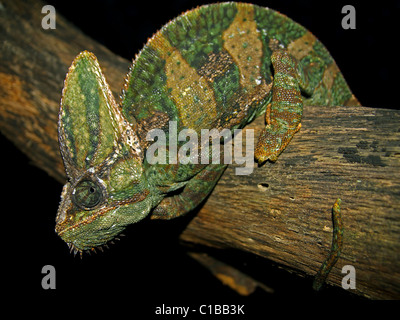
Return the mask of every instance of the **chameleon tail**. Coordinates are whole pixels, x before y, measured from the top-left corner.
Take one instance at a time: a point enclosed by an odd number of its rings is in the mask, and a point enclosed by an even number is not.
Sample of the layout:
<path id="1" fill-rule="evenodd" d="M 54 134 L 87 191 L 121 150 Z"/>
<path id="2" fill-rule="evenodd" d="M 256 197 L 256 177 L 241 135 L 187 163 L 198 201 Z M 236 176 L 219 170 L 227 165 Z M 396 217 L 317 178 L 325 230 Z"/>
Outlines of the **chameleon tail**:
<path id="1" fill-rule="evenodd" d="M 322 265 L 315 278 L 313 284 L 313 290 L 319 291 L 324 283 L 332 268 L 336 263 L 340 256 L 342 250 L 343 244 L 343 225 L 341 211 L 340 207 L 341 199 L 337 199 L 333 206 L 332 212 L 333 228 L 333 235 L 331 249 L 329 255 Z"/>

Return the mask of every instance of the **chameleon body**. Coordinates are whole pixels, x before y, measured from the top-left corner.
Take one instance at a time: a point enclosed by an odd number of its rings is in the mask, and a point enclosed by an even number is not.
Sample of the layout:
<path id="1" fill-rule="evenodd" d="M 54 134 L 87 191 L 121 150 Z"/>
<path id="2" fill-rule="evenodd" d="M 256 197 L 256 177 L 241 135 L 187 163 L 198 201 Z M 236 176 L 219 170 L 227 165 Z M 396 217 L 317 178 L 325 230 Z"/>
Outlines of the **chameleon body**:
<path id="1" fill-rule="evenodd" d="M 148 216 L 157 219 L 170 219 L 186 213 L 197 207 L 212 190 L 226 167 L 226 164 L 178 163 L 150 164 L 146 156 L 146 151 L 152 143 L 145 138 L 152 129 L 161 129 L 168 137 L 171 121 L 176 122 L 177 130 L 190 129 L 198 133 L 203 129 L 240 129 L 265 111 L 266 126 L 258 140 L 255 150 L 255 158 L 260 164 L 267 160 L 275 161 L 294 135 L 299 130 L 303 105 L 359 105 L 330 54 L 320 41 L 302 26 L 276 11 L 250 4 L 238 3 L 219 3 L 200 7 L 185 13 L 168 23 L 151 38 L 136 57 L 128 73 L 119 105 L 115 100 L 108 86 L 95 56 L 87 51 L 80 53 L 73 62 L 66 77 L 62 96 L 58 127 L 60 147 L 68 179 L 63 189 L 56 221 L 56 231 L 75 252 L 87 251 L 107 243 L 124 230 L 126 226 L 139 221 Z M 173 151 L 168 141 L 163 147 L 167 155 Z M 177 141 L 178 148 L 185 142 Z"/>

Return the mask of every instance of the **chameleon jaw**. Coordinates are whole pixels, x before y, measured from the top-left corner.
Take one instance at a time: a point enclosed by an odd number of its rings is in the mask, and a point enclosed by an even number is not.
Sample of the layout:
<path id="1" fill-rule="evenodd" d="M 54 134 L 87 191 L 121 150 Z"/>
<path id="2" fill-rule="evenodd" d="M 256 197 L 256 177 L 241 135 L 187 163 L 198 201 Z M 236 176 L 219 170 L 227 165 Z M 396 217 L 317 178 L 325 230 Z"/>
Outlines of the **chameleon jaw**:
<path id="1" fill-rule="evenodd" d="M 95 247 L 101 249 L 104 244 L 107 248 L 107 243 L 112 241 L 114 239 L 118 239 L 115 237 L 123 231 L 124 227 L 119 227 L 115 228 L 115 232 L 107 232 L 105 237 L 103 239 L 102 243 L 95 243 L 88 245 L 87 241 L 80 240 L 84 238 L 89 238 L 90 232 L 84 232 L 85 226 L 91 224 L 97 219 L 113 210 L 115 211 L 118 208 L 115 206 L 113 207 L 107 207 L 100 209 L 97 213 L 75 223 L 71 225 L 66 225 L 71 218 L 66 217 L 66 220 L 56 224 L 55 232 L 65 241 L 70 249 L 70 252 L 75 254 L 79 252 L 81 256 L 84 251 L 88 252 L 95 251 Z M 118 226 L 114 224 L 107 230 L 112 230 L 114 226 Z"/>
<path id="2" fill-rule="evenodd" d="M 115 244 L 114 240 L 120 241 L 120 238 L 118 237 L 114 237 L 113 239 L 108 241 L 105 243 L 104 244 L 92 247 L 89 249 L 81 249 L 76 246 L 73 242 L 68 242 L 66 243 L 69 248 L 70 253 L 74 252 L 74 257 L 78 252 L 80 256 L 82 258 L 84 252 L 91 254 L 91 252 L 97 253 L 96 250 L 97 249 L 103 252 L 104 252 L 104 249 L 103 248 L 109 249 L 109 244 Z M 120 237 L 124 237 L 125 235 L 121 233 L 119 235 Z"/>
<path id="3" fill-rule="evenodd" d="M 60 206 L 56 221 L 56 226 L 55 231 L 68 245 L 71 251 L 77 252 L 92 251 L 96 248 L 100 248 L 112 240 L 122 232 L 128 224 L 139 221 L 146 217 L 150 211 L 151 207 L 151 197 L 148 197 L 150 192 L 146 189 L 136 194 L 128 200 L 122 201 L 106 202 L 99 208 L 87 216 L 75 222 L 74 218 L 78 212 L 68 214 L 76 208 L 70 196 L 71 185 L 68 182 L 64 187 Z"/>

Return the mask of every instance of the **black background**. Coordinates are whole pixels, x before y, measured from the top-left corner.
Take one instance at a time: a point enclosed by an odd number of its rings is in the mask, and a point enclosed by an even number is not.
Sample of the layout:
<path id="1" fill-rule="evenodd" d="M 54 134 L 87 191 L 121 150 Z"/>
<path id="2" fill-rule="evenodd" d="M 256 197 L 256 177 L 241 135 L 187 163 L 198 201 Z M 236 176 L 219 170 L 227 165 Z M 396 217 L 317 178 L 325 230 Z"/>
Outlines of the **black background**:
<path id="1" fill-rule="evenodd" d="M 241 261 L 238 267 L 245 271 L 249 270 L 261 280 L 275 289 L 275 294 L 271 295 L 259 290 L 249 297 L 242 297 L 221 284 L 209 272 L 187 256 L 178 243 L 179 234 L 195 213 L 173 221 L 145 221 L 127 229 L 125 238 L 110 249 L 96 255 L 85 256 L 82 260 L 70 254 L 67 247 L 54 232 L 54 222 L 62 186 L 31 164 L 28 159 L 1 135 L 2 153 L 1 162 L 3 170 L 2 189 L 3 223 L 2 261 L 7 271 L 3 273 L 8 295 L 22 302 L 21 307 L 15 309 L 16 314 L 34 307 L 46 311 L 51 306 L 58 306 L 59 315 L 70 311 L 78 313 L 77 307 L 86 306 L 90 312 L 97 309 L 103 312 L 126 311 L 131 319 L 151 319 L 154 315 L 155 307 L 163 305 L 197 307 L 202 304 L 245 304 L 244 309 L 248 319 L 250 314 L 269 314 L 274 308 L 287 313 L 292 302 L 304 302 L 348 300 L 354 301 L 359 299 L 342 289 L 327 287 L 318 294 L 311 290 L 312 278 L 295 276 L 264 260 L 232 252 L 224 253 L 225 259 Z M 398 90 L 398 51 L 396 42 L 398 38 L 399 1 L 283 1 L 266 0 L 252 2 L 280 11 L 306 27 L 324 43 L 335 59 L 350 86 L 363 105 L 381 108 L 400 108 L 396 96 Z M 206 2 L 177 0 L 160 2 L 148 1 L 135 2 L 113 1 L 49 1 L 55 7 L 58 14 L 62 14 L 88 35 L 100 42 L 117 54 L 131 60 L 142 47 L 146 40 L 164 24 L 181 13 Z M 56 268 L 57 290 L 43 290 L 41 286 L 41 268 L 48 263 Z M 341 7 L 351 3 L 356 9 L 356 30 L 343 30 L 341 26 Z M 157 319 L 174 319 L 179 317 L 154 317 Z"/>

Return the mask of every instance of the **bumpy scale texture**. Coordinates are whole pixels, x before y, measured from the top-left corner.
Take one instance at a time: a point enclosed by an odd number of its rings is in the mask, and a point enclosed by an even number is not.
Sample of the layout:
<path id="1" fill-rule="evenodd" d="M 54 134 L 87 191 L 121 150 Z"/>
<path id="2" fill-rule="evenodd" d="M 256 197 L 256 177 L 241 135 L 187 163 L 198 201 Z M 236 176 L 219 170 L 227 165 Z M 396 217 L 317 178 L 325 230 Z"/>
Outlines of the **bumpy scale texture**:
<path id="1" fill-rule="evenodd" d="M 94 55 L 84 50 L 73 62 L 65 79 L 59 116 L 59 143 L 68 179 L 64 187 L 56 222 L 56 231 L 75 252 L 82 252 L 102 245 L 113 239 L 128 225 L 139 221 L 149 215 L 153 218 L 169 219 L 184 214 L 198 206 L 212 190 L 227 165 L 220 164 L 173 163 L 175 149 L 170 142 L 175 140 L 178 149 L 185 143 L 168 134 L 172 121 L 176 122 L 176 130 L 190 129 L 200 135 L 201 129 L 235 129 L 243 127 L 265 111 L 266 126 L 259 139 L 255 149 L 255 159 L 261 163 L 267 160 L 275 161 L 294 135 L 301 127 L 302 105 L 359 105 L 327 49 L 307 30 L 287 17 L 270 9 L 242 3 L 222 3 L 199 7 L 184 14 L 171 21 L 152 37 L 137 56 L 127 76 L 120 105 L 114 99 Z M 154 128 L 166 133 L 166 143 L 162 146 L 168 163 L 151 164 L 145 155 L 151 143 L 145 137 Z"/>

